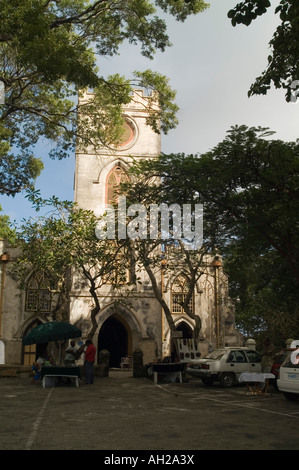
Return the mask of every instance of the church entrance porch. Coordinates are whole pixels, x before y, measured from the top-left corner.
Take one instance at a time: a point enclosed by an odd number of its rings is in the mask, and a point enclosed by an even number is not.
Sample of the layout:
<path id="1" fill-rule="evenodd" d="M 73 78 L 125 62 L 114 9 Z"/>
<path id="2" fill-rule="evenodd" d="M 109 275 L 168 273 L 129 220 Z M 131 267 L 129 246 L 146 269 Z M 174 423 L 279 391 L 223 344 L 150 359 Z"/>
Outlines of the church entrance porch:
<path id="1" fill-rule="evenodd" d="M 131 336 L 129 328 L 122 319 L 118 318 L 116 314 L 108 318 L 103 324 L 99 332 L 98 339 L 98 353 L 103 350 L 108 350 L 110 354 L 110 368 L 120 368 L 122 358 L 132 354 L 131 347 L 131 342 L 130 338 Z"/>

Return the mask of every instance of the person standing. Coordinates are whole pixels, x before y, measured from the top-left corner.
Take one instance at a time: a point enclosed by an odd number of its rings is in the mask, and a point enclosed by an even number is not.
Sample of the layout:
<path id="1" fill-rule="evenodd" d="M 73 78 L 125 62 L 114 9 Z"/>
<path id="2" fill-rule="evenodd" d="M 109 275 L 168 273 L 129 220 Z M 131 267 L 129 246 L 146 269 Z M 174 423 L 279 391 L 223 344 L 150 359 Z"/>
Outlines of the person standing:
<path id="1" fill-rule="evenodd" d="M 77 349 L 75 346 L 75 341 L 71 340 L 70 344 L 65 351 L 66 355 L 65 354 L 64 362 L 66 366 L 74 365 L 76 360 L 76 357 Z"/>
<path id="2" fill-rule="evenodd" d="M 86 384 L 93 384 L 94 376 L 94 366 L 96 351 L 96 349 L 91 340 L 86 340 L 85 344 L 87 348 L 85 351 L 85 363 L 84 361 L 86 380 Z"/>

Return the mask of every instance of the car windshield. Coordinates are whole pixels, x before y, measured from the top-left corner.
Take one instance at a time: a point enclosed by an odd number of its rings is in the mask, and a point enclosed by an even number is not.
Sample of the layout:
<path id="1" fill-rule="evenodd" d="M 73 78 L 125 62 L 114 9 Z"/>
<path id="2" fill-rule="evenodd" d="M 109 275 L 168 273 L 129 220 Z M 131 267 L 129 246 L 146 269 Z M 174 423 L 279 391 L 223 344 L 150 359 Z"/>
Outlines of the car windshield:
<path id="1" fill-rule="evenodd" d="M 221 359 L 225 352 L 225 350 L 215 350 L 207 354 L 204 358 L 205 359 L 212 359 L 217 360 Z"/>
<path id="2" fill-rule="evenodd" d="M 285 360 L 282 364 L 281 367 L 291 368 L 295 368 L 299 369 L 299 362 L 298 353 L 297 351 L 293 351 L 293 352 L 288 354 L 287 358 Z"/>

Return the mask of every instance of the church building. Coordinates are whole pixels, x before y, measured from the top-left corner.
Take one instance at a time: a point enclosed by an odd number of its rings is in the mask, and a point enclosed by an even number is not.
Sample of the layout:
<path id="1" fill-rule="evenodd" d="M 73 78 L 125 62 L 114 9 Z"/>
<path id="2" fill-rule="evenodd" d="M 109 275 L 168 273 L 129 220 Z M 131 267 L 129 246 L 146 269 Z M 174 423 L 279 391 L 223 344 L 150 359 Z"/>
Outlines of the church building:
<path id="1" fill-rule="evenodd" d="M 97 330 L 93 338 L 98 354 L 104 349 L 110 352 L 110 367 L 119 367 L 123 357 L 132 357 L 135 350 L 142 351 L 144 364 L 171 355 L 171 334 L 165 313 L 156 297 L 147 273 L 143 271 L 140 275 L 140 282 L 129 289 L 125 284 L 122 291 L 116 290 L 108 283 L 102 286 L 98 293 L 101 309 L 97 316 Z M 80 208 L 92 210 L 97 214 L 102 213 L 106 206 L 111 203 L 120 184 L 128 179 L 128 169 L 134 160 L 156 158 L 161 154 L 161 137 L 146 124 L 148 96 L 141 90 L 134 90 L 131 102 L 123 106 L 123 117 L 125 121 L 125 131 L 121 141 L 117 147 L 103 147 L 96 150 L 78 148 L 76 154 L 74 186 L 74 199 Z M 9 268 L 18 254 L 18 250 L 10 248 L 3 239 L 0 243 L 0 364 L 12 363 L 28 365 L 32 364 L 37 353 L 35 346 L 22 346 L 22 338 L 36 325 L 52 319 L 56 301 L 48 281 L 46 273 L 41 274 L 33 273 L 29 279 L 26 291 L 18 296 L 16 283 L 9 273 Z M 228 279 L 223 270 L 221 257 L 212 257 L 206 256 L 204 266 L 204 275 L 199 279 L 190 302 L 191 311 L 200 317 L 202 325 L 199 337 L 198 349 L 204 356 L 211 348 L 240 345 L 240 335 L 235 328 L 234 308 L 228 294 Z M 182 309 L 181 302 L 186 292 L 187 279 L 183 267 L 178 264 L 176 273 L 165 274 L 162 262 L 156 280 L 160 287 L 165 301 L 170 308 L 176 331 L 176 336 L 181 343 L 187 345 L 193 336 L 194 322 Z M 70 299 L 69 322 L 81 328 L 84 340 L 90 328 L 91 297 L 88 290 L 80 281 L 74 272 Z M 90 99 L 87 91 L 82 100 Z"/>
<path id="2" fill-rule="evenodd" d="M 114 195 L 121 182 L 127 181 L 129 168 L 133 161 L 158 157 L 161 152 L 161 137 L 146 122 L 148 97 L 143 90 L 134 90 L 131 102 L 123 107 L 123 117 L 125 121 L 125 131 L 122 140 L 116 148 L 103 147 L 96 151 L 82 152 L 78 151 L 76 155 L 75 186 L 75 200 L 82 209 L 90 209 L 100 214 L 107 205 L 113 202 Z M 109 285 L 105 285 L 99 293 L 101 308 L 98 320 L 98 330 L 93 341 L 98 350 L 107 349 L 110 353 L 110 365 L 118 368 L 122 356 L 132 356 L 134 349 L 142 349 L 145 363 L 171 354 L 170 330 L 163 310 L 154 293 L 150 280 L 144 270 L 141 276 L 141 282 L 131 289 L 127 304 L 118 302 L 118 294 Z M 200 316 L 202 321 L 199 348 L 202 354 L 207 353 L 210 347 L 238 344 L 239 336 L 234 327 L 234 316 L 232 304 L 228 296 L 228 280 L 222 269 L 221 261 L 211 258 L 206 260 L 206 272 L 196 287 L 191 301 L 193 312 Z M 181 340 L 189 340 L 193 337 L 194 322 L 184 311 L 180 304 L 181 297 L 185 294 L 187 280 L 183 269 L 178 268 L 177 272 L 170 277 L 164 274 L 162 262 L 161 269 L 157 276 L 157 281 L 161 286 L 164 298 L 171 309 L 177 332 L 177 337 Z M 86 300 L 86 291 L 73 289 L 71 305 L 71 323 L 77 324 L 89 315 L 90 306 Z M 83 99 L 88 101 L 88 92 Z"/>

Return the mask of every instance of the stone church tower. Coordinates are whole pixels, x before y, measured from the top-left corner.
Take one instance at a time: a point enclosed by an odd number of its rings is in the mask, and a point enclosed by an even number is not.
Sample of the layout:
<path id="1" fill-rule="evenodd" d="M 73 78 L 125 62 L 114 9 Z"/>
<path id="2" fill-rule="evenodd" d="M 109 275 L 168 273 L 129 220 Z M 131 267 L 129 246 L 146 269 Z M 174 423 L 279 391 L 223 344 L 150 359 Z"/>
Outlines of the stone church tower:
<path id="1" fill-rule="evenodd" d="M 93 340 L 98 352 L 105 350 L 110 351 L 110 367 L 119 367 L 122 357 L 132 356 L 135 350 L 142 351 L 144 364 L 171 354 L 171 339 L 169 326 L 164 312 L 154 293 L 151 282 L 144 270 L 138 275 L 141 282 L 116 290 L 108 283 L 102 286 L 98 293 L 101 309 L 96 318 L 97 328 Z M 156 158 L 160 153 L 160 137 L 146 123 L 146 106 L 149 99 L 141 90 L 135 90 L 131 102 L 123 107 L 126 131 L 118 148 L 101 147 L 95 152 L 91 149 L 84 152 L 78 148 L 76 155 L 75 184 L 75 200 L 81 208 L 97 212 L 102 210 L 113 198 L 120 181 L 127 178 L 127 171 L 133 159 Z M 18 364 L 30 367 L 39 354 L 37 345 L 24 346 L 21 341 L 31 329 L 39 324 L 56 319 L 55 313 L 57 300 L 51 289 L 51 283 L 45 272 L 32 272 L 27 281 L 26 291 L 19 292 L 16 282 L 10 272 L 19 254 L 19 248 L 12 248 L 5 239 L 0 241 L 0 370 L 4 364 Z M 223 271 L 220 257 L 206 257 L 204 261 L 203 273 L 194 290 L 190 305 L 194 314 L 199 316 L 202 323 L 198 347 L 203 355 L 211 348 L 227 345 L 240 345 L 241 341 L 240 334 L 235 330 L 234 309 L 228 295 L 228 279 Z M 195 326 L 192 319 L 182 310 L 181 304 L 182 298 L 185 294 L 186 278 L 183 265 L 177 264 L 171 274 L 164 269 L 163 262 L 156 273 L 156 281 L 162 293 L 163 298 L 170 309 L 176 331 L 171 335 L 178 337 L 177 342 L 181 348 L 181 354 L 189 353 L 184 348 L 192 343 L 191 338 Z M 70 323 L 75 324 L 81 328 L 84 340 L 90 330 L 91 295 L 78 274 L 74 273 L 69 307 Z M 83 99 L 88 100 L 88 92 Z"/>
<path id="2" fill-rule="evenodd" d="M 123 116 L 125 119 L 125 132 L 119 145 L 117 148 L 104 147 L 97 149 L 96 153 L 91 152 L 85 153 L 77 151 L 76 156 L 75 179 L 75 201 L 82 208 L 97 211 L 105 207 L 107 203 L 111 202 L 113 191 L 113 187 L 118 185 L 120 181 L 125 175 L 133 159 L 156 157 L 160 154 L 161 148 L 161 140 L 160 135 L 155 133 L 150 126 L 146 125 L 146 110 L 148 97 L 143 94 L 142 90 L 136 90 L 130 103 L 123 106 Z M 88 94 L 87 92 L 82 100 L 88 100 Z"/>
<path id="3" fill-rule="evenodd" d="M 99 292 L 101 311 L 97 316 L 98 329 L 93 340 L 98 352 L 106 348 L 110 353 L 110 366 L 119 367 L 121 357 L 132 356 L 134 350 L 138 349 L 142 351 L 144 364 L 170 354 L 170 331 L 163 311 L 155 296 L 145 271 L 141 275 L 141 283 L 130 289 L 130 297 L 127 302 L 119 302 L 119 292 L 114 291 L 110 285 L 104 285 Z M 99 213 L 112 201 L 115 191 L 121 181 L 125 181 L 128 168 L 133 160 L 157 157 L 161 151 L 160 135 L 156 134 L 146 123 L 146 108 L 148 97 L 140 90 L 135 90 L 130 103 L 123 106 L 123 113 L 126 129 L 122 140 L 117 148 L 102 147 L 96 150 L 77 151 L 76 156 L 75 183 L 75 201 L 81 208 L 92 210 Z M 205 264 L 207 272 L 196 289 L 192 300 L 195 313 L 201 316 L 202 324 L 199 348 L 203 354 L 208 352 L 210 347 L 238 344 L 239 336 L 234 329 L 234 312 L 227 294 L 228 287 L 227 278 L 223 272 L 221 263 L 216 265 L 211 257 Z M 171 307 L 174 321 L 181 340 L 185 342 L 191 337 L 194 325 L 175 300 L 183 288 L 184 278 L 179 268 L 176 277 L 164 279 L 162 266 L 156 282 L 163 284 L 163 296 Z M 75 277 L 71 297 L 70 322 L 78 324 L 84 333 L 87 329 L 90 316 L 90 299 L 89 294 Z M 83 99 L 88 101 L 88 92 Z M 123 299 L 126 295 L 124 286 Z"/>

